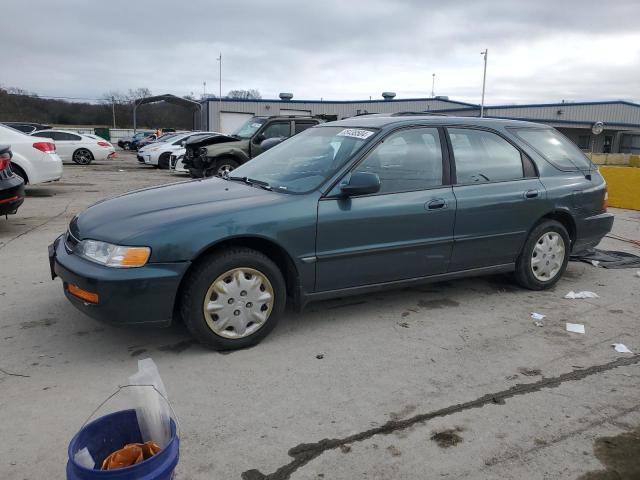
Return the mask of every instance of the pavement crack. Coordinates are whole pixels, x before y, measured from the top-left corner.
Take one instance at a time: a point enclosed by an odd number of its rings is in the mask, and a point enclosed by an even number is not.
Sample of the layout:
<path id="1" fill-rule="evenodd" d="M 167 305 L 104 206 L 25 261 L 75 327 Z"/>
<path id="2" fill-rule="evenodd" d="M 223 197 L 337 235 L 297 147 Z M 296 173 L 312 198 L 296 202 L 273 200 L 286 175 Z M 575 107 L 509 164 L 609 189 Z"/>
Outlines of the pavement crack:
<path id="1" fill-rule="evenodd" d="M 10 372 L 2 368 L 0 368 L 0 372 L 5 374 L 5 375 L 17 377 L 30 378 L 30 377 L 31 376 L 22 374 L 14 373 Z"/>
<path id="2" fill-rule="evenodd" d="M 391 420 L 377 427 L 342 438 L 330 439 L 324 439 L 314 443 L 304 443 L 289 449 L 288 454 L 294 459 L 270 474 L 264 474 L 256 469 L 247 470 L 240 475 L 243 480 L 288 480 L 292 474 L 302 467 L 321 455 L 326 451 L 335 449 L 345 445 L 364 441 L 376 435 L 385 435 L 402 430 L 438 417 L 444 417 L 467 410 L 482 407 L 486 405 L 503 405 L 507 399 L 537 392 L 543 389 L 555 388 L 566 382 L 576 381 L 620 367 L 632 365 L 640 363 L 640 354 L 628 357 L 624 357 L 605 364 L 597 365 L 561 374 L 555 377 L 545 378 L 533 383 L 519 384 L 504 390 L 487 394 L 470 401 L 449 406 L 431 412 L 419 414 L 402 420 Z"/>
<path id="3" fill-rule="evenodd" d="M 0 250 L 4 248 L 14 241 L 21 237 L 26 235 L 43 226 L 60 217 L 66 213 L 69 207 L 73 201 L 73 199 L 68 202 L 63 211 L 49 218 L 45 221 L 37 225 L 32 227 L 21 233 L 11 238 L 5 243 L 0 246 Z"/>

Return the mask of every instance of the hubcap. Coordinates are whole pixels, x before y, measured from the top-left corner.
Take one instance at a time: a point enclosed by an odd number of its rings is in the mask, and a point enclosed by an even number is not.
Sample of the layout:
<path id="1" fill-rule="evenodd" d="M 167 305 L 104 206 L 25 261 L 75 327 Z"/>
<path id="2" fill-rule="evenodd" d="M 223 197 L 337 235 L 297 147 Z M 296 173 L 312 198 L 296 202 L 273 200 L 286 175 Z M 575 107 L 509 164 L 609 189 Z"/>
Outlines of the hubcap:
<path id="1" fill-rule="evenodd" d="M 226 338 L 235 339 L 246 337 L 254 333 L 264 325 L 269 317 L 273 306 L 274 293 L 273 288 L 266 276 L 257 270 L 249 268 L 237 268 L 228 271 L 219 276 L 211 285 L 206 293 L 203 306 L 205 319 L 209 327 L 218 335 Z"/>
<path id="2" fill-rule="evenodd" d="M 555 232 L 546 232 L 537 241 L 532 253 L 531 260 L 531 266 L 534 277 L 541 281 L 548 281 L 554 278 L 560 270 L 564 262 L 565 254 L 565 244 L 562 236 Z"/>
<path id="3" fill-rule="evenodd" d="M 226 164 L 228 165 L 224 165 L 220 166 L 217 172 L 217 176 L 221 177 L 222 178 L 226 178 L 229 174 L 230 172 L 234 170 L 233 166 Z"/>

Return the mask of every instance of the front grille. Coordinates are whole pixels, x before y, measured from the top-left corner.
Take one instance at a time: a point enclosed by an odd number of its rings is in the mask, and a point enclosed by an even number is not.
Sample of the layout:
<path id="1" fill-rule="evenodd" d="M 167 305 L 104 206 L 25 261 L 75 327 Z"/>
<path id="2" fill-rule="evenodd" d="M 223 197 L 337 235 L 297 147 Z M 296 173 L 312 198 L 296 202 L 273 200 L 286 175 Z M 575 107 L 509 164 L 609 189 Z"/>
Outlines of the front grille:
<path id="1" fill-rule="evenodd" d="M 67 249 L 69 252 L 73 252 L 75 248 L 78 244 L 80 240 L 73 236 L 69 230 L 68 229 L 64 238 L 65 245 Z"/>

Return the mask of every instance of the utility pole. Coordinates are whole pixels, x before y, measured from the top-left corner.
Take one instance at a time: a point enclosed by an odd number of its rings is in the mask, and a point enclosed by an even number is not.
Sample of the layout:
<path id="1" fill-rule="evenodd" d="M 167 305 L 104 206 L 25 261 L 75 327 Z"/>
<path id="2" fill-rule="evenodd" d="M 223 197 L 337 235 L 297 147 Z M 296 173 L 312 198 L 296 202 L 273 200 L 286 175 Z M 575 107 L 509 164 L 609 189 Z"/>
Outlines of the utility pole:
<path id="1" fill-rule="evenodd" d="M 433 98 L 435 97 L 434 93 L 435 79 L 435 73 L 433 73 L 432 76 L 432 83 L 431 98 Z"/>
<path id="2" fill-rule="evenodd" d="M 115 109 L 115 98 L 116 97 L 112 96 L 112 110 L 113 126 L 114 130 L 116 128 L 116 124 Z"/>
<path id="3" fill-rule="evenodd" d="M 484 56 L 484 72 L 483 76 L 482 97 L 481 104 L 480 117 L 482 118 L 484 115 L 484 106 L 485 94 L 486 80 L 487 62 L 488 50 L 487 48 L 480 54 Z"/>

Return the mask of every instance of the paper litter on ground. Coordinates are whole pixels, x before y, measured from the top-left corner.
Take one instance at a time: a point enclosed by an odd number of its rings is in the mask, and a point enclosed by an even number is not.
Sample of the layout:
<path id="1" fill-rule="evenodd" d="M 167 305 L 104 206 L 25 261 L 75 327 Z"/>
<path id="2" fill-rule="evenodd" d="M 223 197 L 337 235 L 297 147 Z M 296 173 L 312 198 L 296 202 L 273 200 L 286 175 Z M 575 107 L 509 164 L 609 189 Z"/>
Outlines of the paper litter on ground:
<path id="1" fill-rule="evenodd" d="M 546 316 L 546 315 L 534 312 L 531 312 L 531 318 L 534 320 L 543 320 Z"/>
<path id="2" fill-rule="evenodd" d="M 599 298 L 599 297 L 596 293 L 588 291 L 583 291 L 577 292 L 571 291 L 565 295 L 564 298 L 567 299 L 576 299 L 595 298 Z"/>
<path id="3" fill-rule="evenodd" d="M 595 260 L 591 260 L 591 264 L 595 267 L 598 267 L 600 263 L 600 261 Z"/>
<path id="4" fill-rule="evenodd" d="M 616 351 L 616 352 L 623 353 L 632 353 L 634 352 L 630 351 L 626 345 L 619 343 L 615 343 L 611 345 L 613 346 Z"/>
<path id="5" fill-rule="evenodd" d="M 585 332 L 585 328 L 583 324 L 579 324 L 569 323 L 567 321 L 566 326 L 566 330 L 573 333 L 577 333 L 584 334 Z"/>

